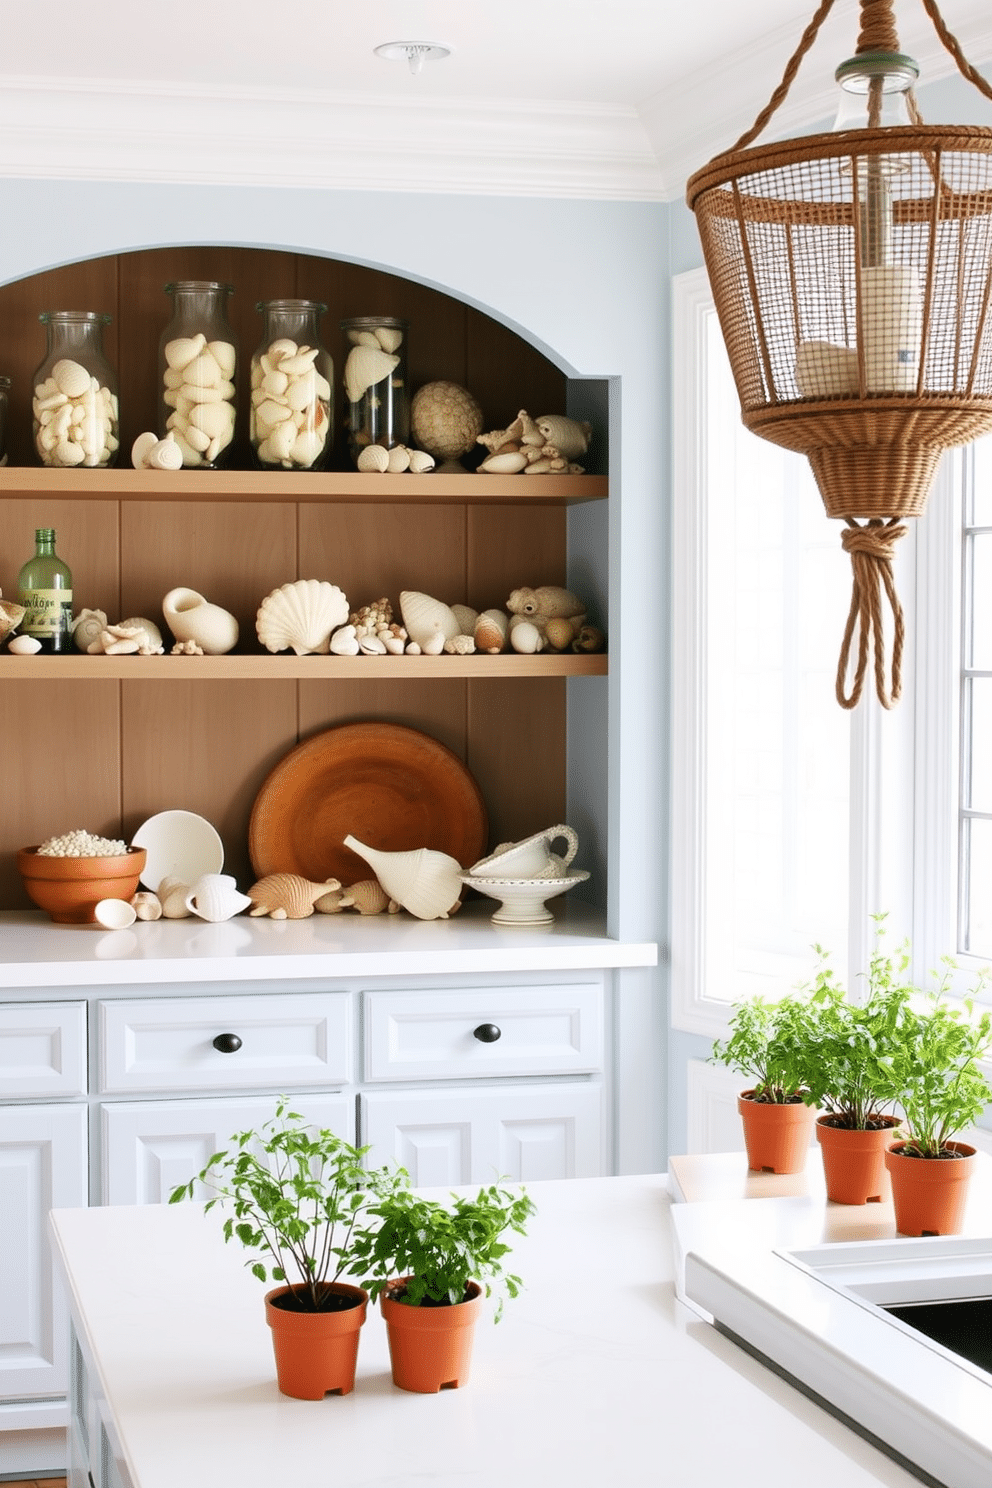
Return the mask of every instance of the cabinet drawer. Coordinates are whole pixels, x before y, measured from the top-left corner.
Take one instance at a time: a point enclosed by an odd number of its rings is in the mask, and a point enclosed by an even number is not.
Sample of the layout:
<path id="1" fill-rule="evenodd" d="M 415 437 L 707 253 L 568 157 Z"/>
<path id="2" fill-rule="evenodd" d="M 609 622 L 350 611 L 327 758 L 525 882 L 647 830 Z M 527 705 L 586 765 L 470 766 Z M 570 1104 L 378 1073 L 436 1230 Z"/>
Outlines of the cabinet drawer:
<path id="1" fill-rule="evenodd" d="M 109 1093 L 178 1089 L 184 1091 L 254 1087 L 288 1089 L 299 1086 L 339 1084 L 350 1081 L 350 996 L 326 994 L 215 997 L 106 1001 L 99 1002 L 100 1062 L 100 1090 Z"/>
<path id="2" fill-rule="evenodd" d="M 603 997 L 600 982 L 515 987 L 511 989 L 466 988 L 443 992 L 368 991 L 364 1001 L 366 1079 L 376 1081 L 591 1072 L 601 1069 L 603 1058 Z"/>
<path id="3" fill-rule="evenodd" d="M 0 1006 L 0 1099 L 27 1097 L 58 1098 L 85 1094 L 87 1089 L 86 1034 L 86 1006 L 83 1002 L 61 1003 L 8 1004 Z"/>

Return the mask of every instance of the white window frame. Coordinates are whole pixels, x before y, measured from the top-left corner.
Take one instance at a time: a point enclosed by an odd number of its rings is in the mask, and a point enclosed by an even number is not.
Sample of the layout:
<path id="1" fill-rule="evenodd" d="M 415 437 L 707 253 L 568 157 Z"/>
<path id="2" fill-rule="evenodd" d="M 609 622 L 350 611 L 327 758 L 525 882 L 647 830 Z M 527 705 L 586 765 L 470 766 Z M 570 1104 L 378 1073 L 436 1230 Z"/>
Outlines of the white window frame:
<path id="1" fill-rule="evenodd" d="M 955 954 L 957 927 L 959 716 L 960 707 L 961 461 L 952 451 L 941 464 L 925 518 L 907 522 L 908 532 L 900 544 L 897 581 L 907 625 L 903 697 L 894 709 L 884 713 L 866 682 L 865 695 L 851 715 L 851 760 L 849 935 L 847 948 L 835 948 L 834 965 L 854 995 L 872 945 L 871 914 L 886 911 L 891 945 L 911 939 L 914 978 L 920 986 L 945 954 Z M 712 292 L 704 268 L 673 278 L 673 376 L 672 685 L 672 791 L 671 1020 L 676 1030 L 717 1038 L 726 1030 L 731 1004 L 708 991 L 706 957 L 706 692 L 707 479 L 706 460 L 706 327 L 714 312 Z M 962 988 L 981 963 L 977 958 L 956 955 Z M 838 562 L 847 562 L 838 543 Z"/>

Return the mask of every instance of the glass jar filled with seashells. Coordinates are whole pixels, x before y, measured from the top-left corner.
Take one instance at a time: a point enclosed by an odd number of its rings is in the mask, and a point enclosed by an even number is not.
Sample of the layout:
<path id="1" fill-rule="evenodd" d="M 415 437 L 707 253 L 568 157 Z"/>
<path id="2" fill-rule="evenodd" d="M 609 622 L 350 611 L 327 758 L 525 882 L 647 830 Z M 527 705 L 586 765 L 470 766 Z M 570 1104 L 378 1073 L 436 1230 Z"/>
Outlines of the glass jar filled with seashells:
<path id="1" fill-rule="evenodd" d="M 234 286 L 216 281 L 186 280 L 166 284 L 163 291 L 173 299 L 173 316 L 160 337 L 159 354 L 161 397 L 158 432 L 163 438 L 170 433 L 182 452 L 184 468 L 212 469 L 226 464 L 235 435 L 236 405 L 237 340 L 227 318 L 227 304 Z"/>
<path id="2" fill-rule="evenodd" d="M 259 303 L 256 308 L 265 320 L 262 339 L 252 358 L 249 436 L 256 463 L 265 469 L 314 470 L 323 468 L 333 447 L 333 361 L 319 339 L 319 320 L 328 307 L 320 302 L 304 299 L 281 299 Z"/>
<path id="3" fill-rule="evenodd" d="M 89 311 L 45 311 L 38 318 L 46 328 L 47 354 L 34 374 L 32 406 L 34 443 L 38 458 L 44 466 L 105 468 L 116 463 L 119 446 L 119 411 L 117 375 L 103 353 L 103 329 L 112 322 L 110 315 Z"/>
<path id="4" fill-rule="evenodd" d="M 346 404 L 345 418 L 350 456 L 356 464 L 363 449 L 370 445 L 378 445 L 387 449 L 408 443 L 410 435 L 410 403 L 407 370 L 407 321 L 391 317 L 362 316 L 342 320 L 341 325 L 348 347 L 343 373 Z"/>

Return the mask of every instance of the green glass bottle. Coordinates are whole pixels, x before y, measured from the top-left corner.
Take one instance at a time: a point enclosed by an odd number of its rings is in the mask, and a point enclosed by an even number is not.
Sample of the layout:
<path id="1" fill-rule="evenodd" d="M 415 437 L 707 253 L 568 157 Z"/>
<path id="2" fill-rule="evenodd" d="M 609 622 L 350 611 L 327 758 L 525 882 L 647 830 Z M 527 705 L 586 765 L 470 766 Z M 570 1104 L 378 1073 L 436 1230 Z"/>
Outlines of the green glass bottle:
<path id="1" fill-rule="evenodd" d="M 26 612 L 20 628 L 22 634 L 33 637 L 40 642 L 42 652 L 61 653 L 71 650 L 72 580 L 70 569 L 55 553 L 55 531 L 51 529 L 37 529 L 35 535 L 36 547 L 35 556 L 21 568 L 18 579 L 18 599 Z"/>

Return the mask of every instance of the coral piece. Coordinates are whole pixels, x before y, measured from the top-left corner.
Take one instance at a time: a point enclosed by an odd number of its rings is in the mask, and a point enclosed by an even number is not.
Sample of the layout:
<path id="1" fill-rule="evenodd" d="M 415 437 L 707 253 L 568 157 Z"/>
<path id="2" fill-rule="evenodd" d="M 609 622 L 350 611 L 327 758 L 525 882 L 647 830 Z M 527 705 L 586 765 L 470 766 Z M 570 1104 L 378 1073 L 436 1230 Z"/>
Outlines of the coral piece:
<path id="1" fill-rule="evenodd" d="M 474 654 L 476 646 L 473 636 L 468 634 L 460 634 L 444 642 L 443 648 L 444 654 L 463 655 Z"/>
<path id="2" fill-rule="evenodd" d="M 259 640 L 271 653 L 291 648 L 297 655 L 329 653 L 332 634 L 348 621 L 348 605 L 345 595 L 338 587 L 325 581 L 310 579 L 286 583 L 270 593 L 262 602 L 257 612 L 256 627 Z"/>
<path id="3" fill-rule="evenodd" d="M 250 917 L 268 916 L 274 919 L 301 919 L 313 915 L 315 904 L 327 894 L 341 888 L 340 880 L 332 878 L 320 883 L 311 881 L 299 875 L 288 873 L 277 873 L 265 876 L 254 884 L 247 892 L 253 906 L 249 912 Z"/>
<path id="4" fill-rule="evenodd" d="M 435 381 L 420 388 L 414 396 L 411 406 L 411 431 L 417 445 L 439 460 L 456 462 L 471 449 L 482 429 L 483 421 L 481 407 L 472 394 L 460 384 L 448 381 Z"/>
<path id="5" fill-rule="evenodd" d="M 195 656 L 204 654 L 203 649 L 194 641 L 192 639 L 175 643 L 172 648 L 170 654 L 175 655 L 186 655 Z"/>

